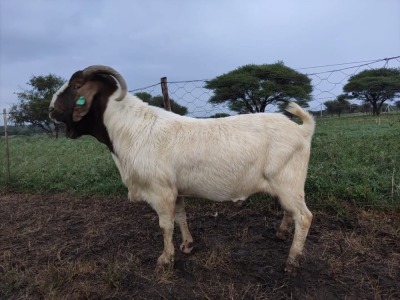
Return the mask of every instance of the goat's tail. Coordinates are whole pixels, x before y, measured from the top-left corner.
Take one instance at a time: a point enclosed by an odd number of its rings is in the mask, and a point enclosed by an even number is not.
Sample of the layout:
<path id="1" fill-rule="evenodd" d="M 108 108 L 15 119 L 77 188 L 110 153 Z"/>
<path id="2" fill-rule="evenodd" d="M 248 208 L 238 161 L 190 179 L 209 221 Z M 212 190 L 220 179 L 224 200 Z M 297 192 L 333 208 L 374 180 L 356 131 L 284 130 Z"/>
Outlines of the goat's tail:
<path id="1" fill-rule="evenodd" d="M 303 128 L 304 135 L 311 138 L 314 132 L 315 126 L 315 121 L 312 115 L 311 115 L 297 104 L 293 102 L 290 102 L 286 108 L 286 111 L 298 117 L 302 120 L 303 124 L 301 125 Z"/>

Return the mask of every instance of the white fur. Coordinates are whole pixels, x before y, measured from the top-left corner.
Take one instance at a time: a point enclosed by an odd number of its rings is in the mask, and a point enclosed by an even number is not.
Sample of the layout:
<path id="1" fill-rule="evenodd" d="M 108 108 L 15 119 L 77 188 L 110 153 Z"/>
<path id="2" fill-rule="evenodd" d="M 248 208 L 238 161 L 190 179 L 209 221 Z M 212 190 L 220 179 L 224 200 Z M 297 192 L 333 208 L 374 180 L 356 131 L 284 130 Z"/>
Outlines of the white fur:
<path id="1" fill-rule="evenodd" d="M 174 114 L 146 104 L 136 97 L 128 94 L 121 102 L 112 100 L 119 94 L 118 90 L 110 99 L 104 114 L 104 121 L 115 151 L 113 158 L 129 191 L 129 198 L 133 201 L 142 200 L 147 202 L 158 212 L 160 224 L 164 234 L 164 251 L 158 261 L 158 266 L 171 263 L 174 256 L 174 249 L 172 241 L 174 219 L 181 228 L 183 239 L 181 247 L 185 252 L 190 252 L 190 244 L 193 240 L 187 228 L 186 219 L 182 199 L 175 203 L 177 195 L 194 196 L 219 201 L 242 200 L 257 192 L 264 192 L 278 197 L 286 213 L 277 234 L 283 239 L 291 222 L 295 220 L 295 236 L 286 266 L 290 272 L 297 263 L 297 258 L 302 252 L 306 236 L 311 223 L 312 215 L 307 208 L 304 199 L 304 188 L 310 152 L 310 144 L 315 125 L 313 118 L 296 104 L 291 103 L 287 110 L 303 119 L 304 125 L 299 125 L 280 114 L 259 114 L 241 115 L 217 119 L 195 119 Z"/>
<path id="2" fill-rule="evenodd" d="M 50 108 L 54 108 L 54 104 L 60 94 L 67 88 L 69 83 L 67 82 L 65 82 L 53 96 L 50 104 Z"/>

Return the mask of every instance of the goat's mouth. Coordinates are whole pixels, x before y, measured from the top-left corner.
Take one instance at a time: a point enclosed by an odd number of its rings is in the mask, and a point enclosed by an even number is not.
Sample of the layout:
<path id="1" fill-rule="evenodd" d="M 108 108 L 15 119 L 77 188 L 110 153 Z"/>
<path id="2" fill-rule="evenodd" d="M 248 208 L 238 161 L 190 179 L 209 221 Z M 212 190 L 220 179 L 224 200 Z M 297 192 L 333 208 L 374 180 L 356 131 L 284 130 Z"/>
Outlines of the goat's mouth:
<path id="1" fill-rule="evenodd" d="M 63 121 L 61 121 L 58 119 L 62 116 L 54 111 L 54 109 L 50 109 L 49 116 L 50 119 L 56 124 L 61 125 L 61 124 L 65 125 L 65 132 L 67 137 L 73 139 L 75 139 L 79 137 L 80 136 L 71 126 L 67 120 L 67 122 Z"/>
<path id="2" fill-rule="evenodd" d="M 60 126 L 65 128 L 65 133 L 68 138 L 75 139 L 79 137 L 80 135 L 67 123 L 69 122 L 66 122 L 60 121 L 55 118 L 51 116 L 51 114 L 50 113 L 50 118 L 55 124 L 59 125 L 63 125 L 64 126 Z"/>
<path id="3" fill-rule="evenodd" d="M 49 113 L 49 117 L 52 122 L 56 123 L 60 123 L 58 120 L 57 121 L 54 115 L 54 111 L 50 111 Z"/>
<path id="4" fill-rule="evenodd" d="M 61 118 L 62 114 L 58 113 L 53 109 L 55 108 L 50 108 L 49 111 L 49 116 L 50 120 L 56 124 L 65 124 L 65 122 L 58 120 Z"/>

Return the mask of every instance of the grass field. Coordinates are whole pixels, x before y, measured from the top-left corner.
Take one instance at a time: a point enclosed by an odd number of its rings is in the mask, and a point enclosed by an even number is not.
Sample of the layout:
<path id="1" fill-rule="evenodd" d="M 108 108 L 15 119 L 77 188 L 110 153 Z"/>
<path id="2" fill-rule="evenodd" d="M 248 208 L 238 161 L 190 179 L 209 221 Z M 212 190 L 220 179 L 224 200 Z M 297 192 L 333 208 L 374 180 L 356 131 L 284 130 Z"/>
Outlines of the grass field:
<path id="1" fill-rule="evenodd" d="M 390 114 L 379 117 L 363 116 L 322 119 L 318 120 L 316 133 L 314 137 L 308 178 L 306 186 L 306 193 L 312 202 L 323 204 L 328 202 L 347 201 L 360 206 L 400 207 L 400 114 Z"/>
<path id="2" fill-rule="evenodd" d="M 366 115 L 325 118 L 317 120 L 317 126 L 313 141 L 309 172 L 306 187 L 307 202 L 313 205 L 332 206 L 344 202 L 349 202 L 362 207 L 371 206 L 385 208 L 400 208 L 400 114 L 384 114 L 380 118 Z M 11 180 L 7 185 L 5 173 L 5 144 L 2 138 L 0 145 L 0 162 L 1 172 L 0 187 L 15 190 L 20 192 L 41 193 L 65 192 L 78 195 L 125 196 L 127 192 L 121 181 L 117 170 L 106 147 L 88 136 L 74 141 L 65 138 L 51 139 L 46 136 L 23 137 L 17 136 L 9 139 L 11 158 Z"/>

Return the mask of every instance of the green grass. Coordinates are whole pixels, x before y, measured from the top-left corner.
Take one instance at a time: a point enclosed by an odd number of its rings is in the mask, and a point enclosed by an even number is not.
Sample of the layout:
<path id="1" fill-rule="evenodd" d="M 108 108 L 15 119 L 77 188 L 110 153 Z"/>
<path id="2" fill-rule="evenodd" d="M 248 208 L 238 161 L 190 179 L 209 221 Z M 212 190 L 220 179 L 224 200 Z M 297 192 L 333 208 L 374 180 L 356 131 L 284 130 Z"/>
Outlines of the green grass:
<path id="1" fill-rule="evenodd" d="M 308 180 L 306 186 L 306 193 L 313 203 L 323 204 L 334 203 L 340 201 L 348 201 L 359 206 L 400 207 L 400 114 L 390 114 L 379 117 L 365 116 L 320 119 L 317 123 L 317 128 L 313 141 Z"/>
<path id="2" fill-rule="evenodd" d="M 118 171 L 115 166 L 108 149 L 91 137 L 86 137 L 76 140 L 72 140 L 64 138 L 55 139 L 51 139 L 46 136 L 23 137 L 13 137 L 9 139 L 11 162 L 11 181 L 7 185 L 13 189 L 24 192 L 43 193 L 64 192 L 81 195 L 91 195 L 95 194 L 104 195 L 126 195 L 126 190 L 121 181 Z M 6 186 L 4 154 L 0 165 L 3 166 L 1 175 L 0 186 Z M 4 152 L 4 138 L 0 146 L 0 151 Z"/>
<path id="3" fill-rule="evenodd" d="M 306 188 L 307 202 L 312 205 L 333 206 L 339 203 L 348 202 L 364 207 L 368 206 L 388 208 L 400 208 L 400 114 L 385 114 L 379 118 L 371 116 L 349 116 L 318 119 L 312 146 L 312 151 Z M 70 140 L 65 138 L 53 139 L 43 136 L 21 137 L 10 137 L 11 169 L 11 181 L 6 183 L 5 146 L 4 138 L 0 138 L 0 188 L 33 193 L 47 193 L 64 192 L 79 195 L 126 196 L 127 191 L 121 182 L 119 174 L 107 148 L 89 136 L 76 140 Z"/>

